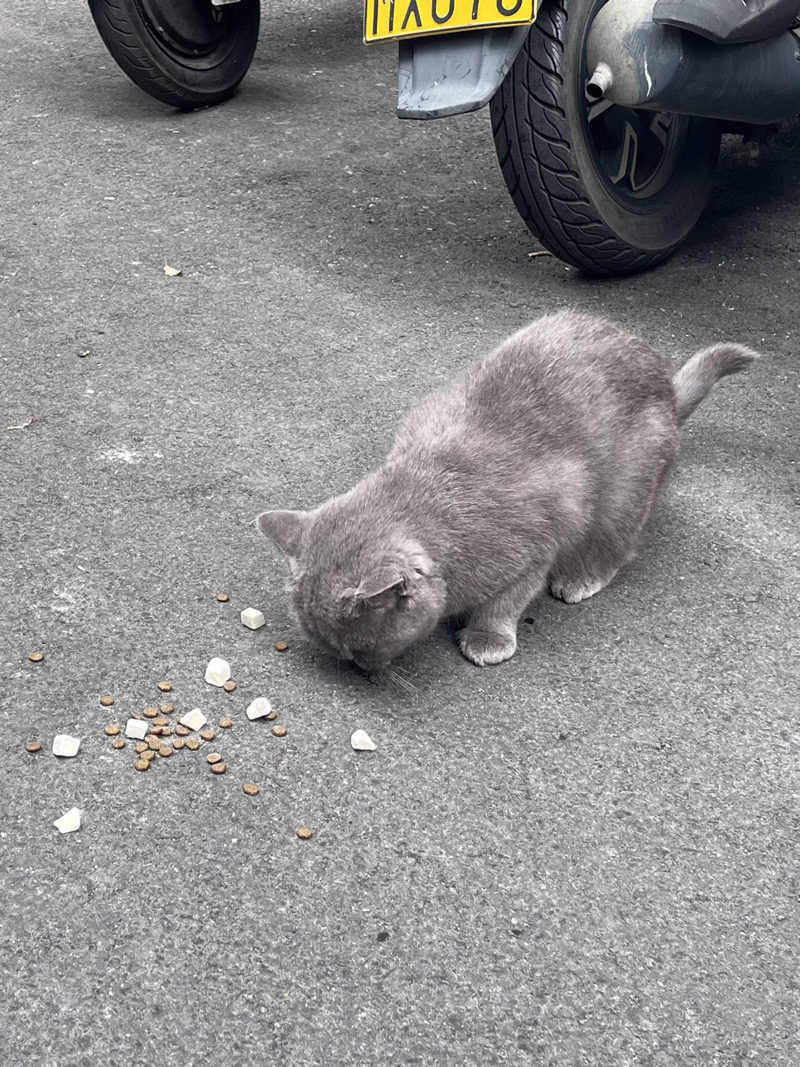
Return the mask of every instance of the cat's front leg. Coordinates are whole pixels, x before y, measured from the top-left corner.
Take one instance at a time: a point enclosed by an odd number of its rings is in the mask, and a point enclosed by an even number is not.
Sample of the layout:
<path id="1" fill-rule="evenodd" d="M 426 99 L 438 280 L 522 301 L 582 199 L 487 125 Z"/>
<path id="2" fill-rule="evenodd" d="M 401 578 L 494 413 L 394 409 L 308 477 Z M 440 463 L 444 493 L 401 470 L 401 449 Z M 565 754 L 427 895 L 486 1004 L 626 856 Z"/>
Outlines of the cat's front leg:
<path id="1" fill-rule="evenodd" d="M 517 647 L 517 627 L 520 616 L 528 604 L 544 588 L 546 571 L 537 569 L 535 573 L 529 574 L 473 611 L 465 627 L 459 632 L 459 642 L 462 653 L 472 662 L 479 666 L 496 665 L 512 657 Z"/>

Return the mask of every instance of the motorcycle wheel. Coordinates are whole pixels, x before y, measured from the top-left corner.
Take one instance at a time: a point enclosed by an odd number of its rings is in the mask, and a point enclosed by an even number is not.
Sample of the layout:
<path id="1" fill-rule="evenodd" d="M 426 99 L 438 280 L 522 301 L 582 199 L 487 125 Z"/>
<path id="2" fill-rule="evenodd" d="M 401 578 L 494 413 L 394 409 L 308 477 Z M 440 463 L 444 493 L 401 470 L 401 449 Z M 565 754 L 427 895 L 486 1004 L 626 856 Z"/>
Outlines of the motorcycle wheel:
<path id="1" fill-rule="evenodd" d="M 525 223 L 547 249 L 566 262 L 595 275 L 621 275 L 645 270 L 666 260 L 692 230 L 707 200 L 719 153 L 720 133 L 718 124 L 706 119 L 620 108 L 605 100 L 590 102 L 586 97 L 585 43 L 592 21 L 605 0 L 545 0 L 522 49 L 490 107 L 496 148 L 505 182 Z"/>
<path id="2" fill-rule="evenodd" d="M 248 69 L 256 48 L 260 19 L 260 0 L 242 0 L 216 9 L 208 0 L 89 0 L 90 11 L 103 41 L 118 64 L 134 83 L 161 102 L 180 108 L 192 108 L 219 103 L 233 95 Z"/>

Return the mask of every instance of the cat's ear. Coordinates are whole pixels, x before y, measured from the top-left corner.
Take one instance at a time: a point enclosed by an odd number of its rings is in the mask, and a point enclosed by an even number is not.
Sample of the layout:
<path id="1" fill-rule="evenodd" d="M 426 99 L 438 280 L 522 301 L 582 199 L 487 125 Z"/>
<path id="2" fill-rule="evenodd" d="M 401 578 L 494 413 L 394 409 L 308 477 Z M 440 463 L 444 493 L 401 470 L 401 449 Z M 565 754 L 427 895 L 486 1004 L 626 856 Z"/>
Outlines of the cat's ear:
<path id="1" fill-rule="evenodd" d="M 296 559 L 300 555 L 300 551 L 303 532 L 310 518 L 310 513 L 301 511 L 272 511 L 260 514 L 257 519 L 257 524 L 260 531 L 275 544 L 291 559 Z"/>
<path id="2" fill-rule="evenodd" d="M 343 590 L 341 600 L 345 614 L 352 615 L 360 614 L 366 607 L 379 608 L 393 605 L 407 590 L 406 579 L 394 568 L 382 567 L 362 579 L 357 587 Z"/>

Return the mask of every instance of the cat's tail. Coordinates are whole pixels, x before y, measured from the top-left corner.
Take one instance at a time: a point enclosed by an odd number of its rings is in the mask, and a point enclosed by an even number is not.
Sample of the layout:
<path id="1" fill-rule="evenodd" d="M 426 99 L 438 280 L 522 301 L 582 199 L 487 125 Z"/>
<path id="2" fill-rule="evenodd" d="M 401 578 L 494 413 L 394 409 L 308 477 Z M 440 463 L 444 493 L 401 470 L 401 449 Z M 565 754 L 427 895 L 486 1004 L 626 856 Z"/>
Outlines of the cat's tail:
<path id="1" fill-rule="evenodd" d="M 708 394 L 720 378 L 742 371 L 753 361 L 759 358 L 758 353 L 742 345 L 731 343 L 720 343 L 698 352 L 687 361 L 678 371 L 673 379 L 680 423 L 685 421 Z"/>

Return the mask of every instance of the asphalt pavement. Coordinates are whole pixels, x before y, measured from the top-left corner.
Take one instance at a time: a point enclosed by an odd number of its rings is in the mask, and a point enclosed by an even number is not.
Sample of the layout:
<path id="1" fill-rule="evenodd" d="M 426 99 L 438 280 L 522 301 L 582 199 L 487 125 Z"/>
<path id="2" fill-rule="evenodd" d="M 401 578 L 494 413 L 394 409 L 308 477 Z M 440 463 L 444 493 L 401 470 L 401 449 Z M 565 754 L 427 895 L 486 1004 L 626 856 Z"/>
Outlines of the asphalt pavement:
<path id="1" fill-rule="evenodd" d="M 798 514 L 800 239 L 800 126 L 784 129 L 757 169 L 740 169 L 724 154 L 708 212 L 673 261 L 644 277 L 598 282 L 543 256 L 516 214 L 498 172 L 487 113 L 419 125 L 395 120 L 396 50 L 360 44 L 360 4 L 336 0 L 318 11 L 295 0 L 266 4 L 260 49 L 239 96 L 221 108 L 179 114 L 137 91 L 108 56 L 83 3 L 8 1 L 0 34 L 2 418 L 0 448 L 3 703 L 0 713 L 0 1059 L 5 1065 L 371 1064 L 794 1067 L 800 1062 Z M 599 596 L 574 607 L 543 597 L 521 626 L 519 654 L 500 668 L 480 670 L 460 657 L 448 626 L 401 660 L 416 693 L 378 687 L 308 647 L 288 614 L 282 561 L 256 531 L 254 517 L 266 507 L 307 507 L 350 485 L 385 456 L 401 413 L 534 316 L 565 305 L 605 314 L 643 335 L 676 362 L 718 339 L 746 343 L 765 354 L 749 375 L 725 381 L 686 426 L 681 461 L 637 559 Z M 202 752 L 181 751 L 137 773 L 131 744 L 114 751 L 103 728 L 164 699 L 155 686 L 167 678 L 178 715 L 199 705 L 214 724 L 228 773 L 212 776 Z M 203 683 L 212 655 L 229 659 L 238 688 L 228 695 Z M 257 695 L 270 697 L 287 737 L 243 713 Z M 57 732 L 83 738 L 78 757 L 57 761 L 49 747 Z M 74 805 L 83 810 L 81 830 L 62 837 L 52 822 Z M 261 608 L 268 625 L 250 632 L 237 619 L 245 606 Z M 348 741 L 360 727 L 378 748 L 356 754 Z"/>

